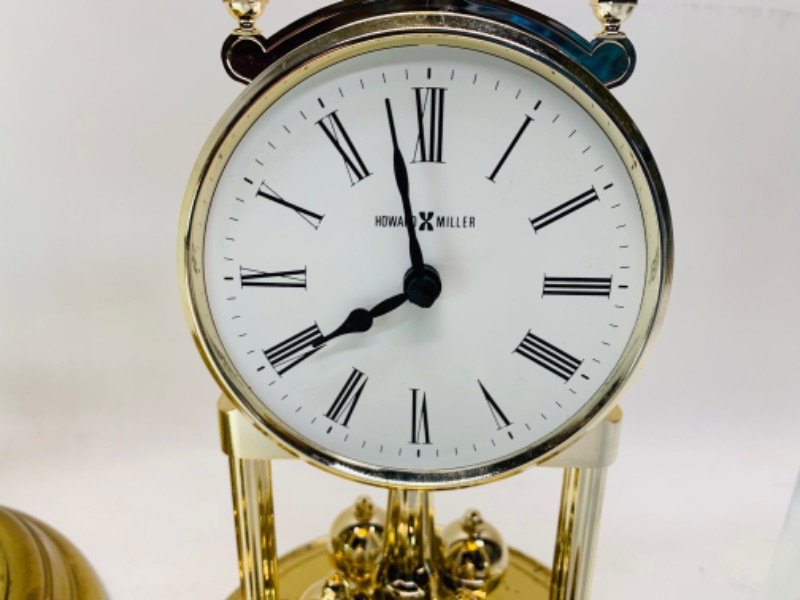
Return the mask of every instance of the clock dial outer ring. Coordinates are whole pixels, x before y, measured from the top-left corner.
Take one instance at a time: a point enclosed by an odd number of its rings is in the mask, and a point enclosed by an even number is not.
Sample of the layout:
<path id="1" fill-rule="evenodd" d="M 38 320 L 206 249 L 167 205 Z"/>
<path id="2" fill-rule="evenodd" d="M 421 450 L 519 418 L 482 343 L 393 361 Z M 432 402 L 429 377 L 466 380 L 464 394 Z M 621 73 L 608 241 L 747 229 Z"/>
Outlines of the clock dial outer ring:
<path id="1" fill-rule="evenodd" d="M 348 479 L 379 486 L 424 489 L 446 489 L 466 487 L 506 477 L 541 462 L 558 453 L 608 414 L 639 364 L 648 343 L 662 320 L 671 281 L 673 253 L 670 217 L 663 184 L 651 154 L 634 123 L 606 88 L 582 67 L 535 36 L 510 25 L 469 15 L 438 12 L 415 12 L 354 19 L 310 39 L 303 39 L 302 29 L 294 34 L 292 47 L 245 90 L 224 115 L 209 138 L 195 166 L 184 199 L 180 220 L 179 253 L 180 286 L 185 312 L 196 343 L 208 367 L 225 394 L 273 441 L 309 462 Z M 364 53 L 394 47 L 425 44 L 449 46 L 481 51 L 516 63 L 554 83 L 581 105 L 597 122 L 616 147 L 636 188 L 644 223 L 647 258 L 646 277 L 640 311 L 631 336 L 615 368 L 583 408 L 550 435 L 518 453 L 466 468 L 419 472 L 370 465 L 344 457 L 303 438 L 282 423 L 261 403 L 228 358 L 217 332 L 207 299 L 204 271 L 204 238 L 211 202 L 221 174 L 238 143 L 263 112 L 295 85 L 333 64 Z"/>

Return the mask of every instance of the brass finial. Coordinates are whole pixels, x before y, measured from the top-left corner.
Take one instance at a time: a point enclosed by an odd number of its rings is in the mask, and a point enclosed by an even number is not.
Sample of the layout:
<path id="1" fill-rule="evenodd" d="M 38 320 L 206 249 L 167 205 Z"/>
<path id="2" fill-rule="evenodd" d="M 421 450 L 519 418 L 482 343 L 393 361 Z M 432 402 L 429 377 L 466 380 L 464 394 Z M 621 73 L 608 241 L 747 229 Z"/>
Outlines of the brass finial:
<path id="1" fill-rule="evenodd" d="M 355 519 L 360 523 L 367 523 L 371 520 L 375 513 L 375 506 L 371 498 L 365 494 L 357 498 L 353 511 Z"/>
<path id="2" fill-rule="evenodd" d="M 269 0 L 223 0 L 228 10 L 233 17 L 237 19 L 239 26 L 232 32 L 237 35 L 253 35 L 261 33 L 259 29 L 255 26 L 255 22 L 260 16 Z"/>
<path id="3" fill-rule="evenodd" d="M 369 585 L 383 546 L 385 512 L 377 507 L 369 496 L 360 496 L 353 505 L 342 512 L 334 521 L 328 541 L 331 560 L 347 580 L 357 587 Z"/>
<path id="4" fill-rule="evenodd" d="M 462 519 L 457 520 L 445 527 L 441 535 L 443 556 L 441 573 L 442 581 L 447 588 L 456 594 L 455 600 L 471 600 L 484 597 L 497 587 L 509 564 L 509 552 L 502 537 L 495 527 L 485 521 L 477 510 L 469 510 Z"/>
<path id="5" fill-rule="evenodd" d="M 626 37 L 625 33 L 621 31 L 621 26 L 631 15 L 636 7 L 638 0 L 590 0 L 590 4 L 596 17 L 604 27 L 597 35 L 601 38 L 620 37 Z"/>

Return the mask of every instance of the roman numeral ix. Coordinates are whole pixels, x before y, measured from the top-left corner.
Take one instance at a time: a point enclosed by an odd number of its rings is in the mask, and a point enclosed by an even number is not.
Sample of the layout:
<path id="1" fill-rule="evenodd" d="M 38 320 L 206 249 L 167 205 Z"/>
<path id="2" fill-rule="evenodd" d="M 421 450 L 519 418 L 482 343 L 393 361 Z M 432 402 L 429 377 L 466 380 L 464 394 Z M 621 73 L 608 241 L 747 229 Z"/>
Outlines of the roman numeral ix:
<path id="1" fill-rule="evenodd" d="M 561 378 L 566 382 L 577 372 L 583 362 L 529 332 L 514 352 L 530 360 Z"/>
<path id="2" fill-rule="evenodd" d="M 444 126 L 445 88 L 428 88 L 413 88 L 415 92 L 418 129 L 417 143 L 413 159 L 413 163 L 422 162 L 443 163 L 443 130 Z"/>
<path id="3" fill-rule="evenodd" d="M 544 276 L 543 296 L 551 296 L 555 295 L 564 296 L 601 296 L 610 297 L 612 285 L 612 278 L 582 278 L 560 277 L 552 277 Z"/>
<path id="4" fill-rule="evenodd" d="M 593 187 L 551 210 L 546 212 L 530 221 L 535 232 L 590 204 L 591 203 L 600 200 L 594 187 Z"/>
<path id="5" fill-rule="evenodd" d="M 347 427 L 356 406 L 360 398 L 368 379 L 364 373 L 354 368 L 334 402 L 325 414 L 326 417 L 342 426 Z"/>
<path id="6" fill-rule="evenodd" d="M 278 205 L 292 209 L 311 226 L 317 229 L 321 223 L 324 216 L 316 213 L 309 210 L 286 201 L 263 181 L 257 192 L 257 197 L 261 197 L 271 201 Z"/>
<path id="7" fill-rule="evenodd" d="M 263 352 L 266 358 L 278 374 L 282 375 L 323 348 L 325 344 L 320 340 L 324 337 L 316 324 Z"/>
<path id="8" fill-rule="evenodd" d="M 339 153 L 344 161 L 351 184 L 354 185 L 371 175 L 367 167 L 355 147 L 351 138 L 344 127 L 336 111 L 334 111 L 321 119 L 317 123 L 330 141 Z"/>
<path id="9" fill-rule="evenodd" d="M 425 393 L 419 394 L 420 390 L 412 389 L 412 423 L 411 444 L 431 444 L 428 416 L 427 403 Z"/>
<path id="10" fill-rule="evenodd" d="M 272 272 L 268 272 L 242 267 L 240 267 L 240 277 L 242 287 L 302 288 L 305 289 L 307 285 L 307 269 L 295 270 Z"/>

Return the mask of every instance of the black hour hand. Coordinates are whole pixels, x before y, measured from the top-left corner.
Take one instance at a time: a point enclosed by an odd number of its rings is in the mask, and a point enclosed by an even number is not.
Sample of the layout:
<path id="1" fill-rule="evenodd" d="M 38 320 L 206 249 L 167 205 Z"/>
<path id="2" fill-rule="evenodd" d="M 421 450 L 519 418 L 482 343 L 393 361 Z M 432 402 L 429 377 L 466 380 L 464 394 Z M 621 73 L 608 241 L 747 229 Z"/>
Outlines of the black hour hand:
<path id="1" fill-rule="evenodd" d="M 354 309 L 340 326 L 336 330 L 329 334 L 316 339 L 313 343 L 313 347 L 318 347 L 339 336 L 355 333 L 362 333 L 368 331 L 372 326 L 375 318 L 382 316 L 389 313 L 403 305 L 409 299 L 405 293 L 400 293 L 381 302 L 370 310 L 362 308 Z"/>

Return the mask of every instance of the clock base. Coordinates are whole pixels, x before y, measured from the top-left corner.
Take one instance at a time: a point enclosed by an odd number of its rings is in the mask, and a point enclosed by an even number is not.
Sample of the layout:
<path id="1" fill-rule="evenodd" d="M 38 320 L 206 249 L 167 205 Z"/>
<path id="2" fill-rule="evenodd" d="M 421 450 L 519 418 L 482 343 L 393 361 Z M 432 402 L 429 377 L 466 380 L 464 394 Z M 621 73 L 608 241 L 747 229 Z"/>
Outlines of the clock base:
<path id="1" fill-rule="evenodd" d="M 328 576 L 332 569 L 324 537 L 294 550 L 278 559 L 278 572 L 280 583 L 280 596 L 282 600 L 299 600 L 309 587 Z M 537 561 L 514 549 L 510 549 L 510 560 L 508 569 L 501 583 L 489 596 L 489 600 L 517 600 L 522 597 L 526 600 L 550 600 L 551 571 Z M 238 589 L 226 600 L 241 600 L 241 593 Z"/>

